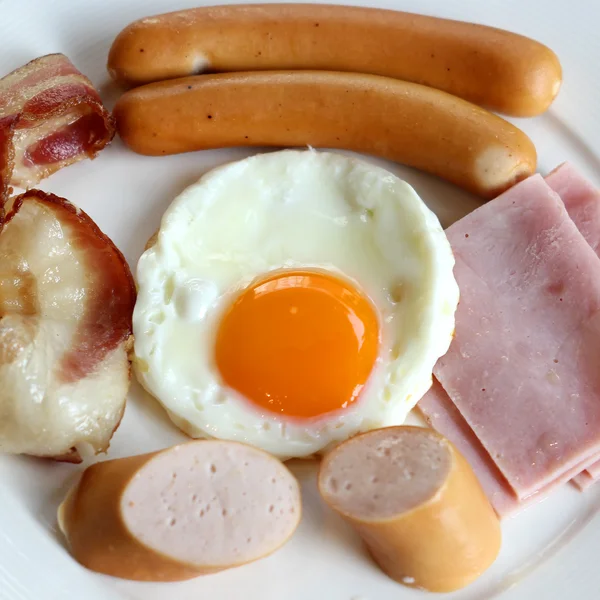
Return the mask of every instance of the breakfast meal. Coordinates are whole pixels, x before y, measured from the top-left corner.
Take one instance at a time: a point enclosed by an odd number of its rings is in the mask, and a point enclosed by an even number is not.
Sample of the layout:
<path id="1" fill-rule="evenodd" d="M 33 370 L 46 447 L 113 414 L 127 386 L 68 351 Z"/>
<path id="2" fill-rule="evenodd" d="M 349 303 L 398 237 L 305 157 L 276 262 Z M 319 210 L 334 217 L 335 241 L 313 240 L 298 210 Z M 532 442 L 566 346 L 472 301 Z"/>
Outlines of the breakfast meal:
<path id="1" fill-rule="evenodd" d="M 9 201 L 0 233 L 0 380 L 0 452 L 27 454 L 74 462 L 81 462 L 80 449 L 87 446 L 97 453 L 106 450 L 123 415 L 130 376 L 131 316 L 135 299 L 133 278 L 124 257 L 88 216 L 64 199 L 36 190 L 32 190 Z"/>
<path id="2" fill-rule="evenodd" d="M 515 116 L 534 116 L 545 111 L 557 95 L 562 79 L 561 67 L 557 57 L 549 48 L 531 39 L 506 31 L 480 25 L 395 11 L 360 7 L 300 4 L 266 4 L 203 7 L 144 18 L 128 25 L 113 42 L 108 59 L 108 71 L 118 83 L 131 86 L 207 72 L 282 70 L 310 70 L 343 71 L 380 75 L 422 84 L 445 91 L 496 111 Z"/>
<path id="3" fill-rule="evenodd" d="M 87 157 L 92 158 L 112 140 L 115 132 L 113 119 L 103 105 L 97 92 L 88 78 L 81 74 L 66 56 L 59 54 L 51 54 L 34 60 L 0 79 L 0 209 L 8 195 L 8 188 L 10 184 L 27 189 L 61 168 Z"/>
<path id="4" fill-rule="evenodd" d="M 318 479 L 319 489 L 324 500 L 357 530 L 377 563 L 392 578 L 404 584 L 437 592 L 447 592 L 462 588 L 481 575 L 495 560 L 500 548 L 501 534 L 499 521 L 470 466 L 451 443 L 429 429 L 402 426 L 385 428 L 358 435 L 341 444 L 326 456 L 321 464 Z"/>
<path id="5" fill-rule="evenodd" d="M 284 458 L 308 456 L 365 429 L 401 423 L 430 385 L 433 365 L 449 349 L 459 291 L 452 275 L 453 259 L 448 241 L 437 219 L 408 184 L 369 163 L 330 153 L 288 150 L 256 156 L 215 169 L 186 190 L 168 207 L 153 245 L 141 256 L 137 272 L 139 291 L 133 319 L 137 378 L 165 407 L 173 421 L 189 435 L 244 441 Z"/>
<path id="6" fill-rule="evenodd" d="M 137 379 L 179 429 L 195 440 L 153 452 L 88 464 L 58 509 L 58 522 L 73 557 L 91 571 L 137 581 L 174 582 L 247 564 L 274 553 L 293 536 L 302 515 L 299 483 L 282 462 L 295 457 L 321 461 L 316 484 L 327 515 L 354 529 L 383 573 L 402 585 L 448 593 L 469 585 L 495 563 L 501 544 L 501 522 L 571 481 L 581 492 L 600 480 L 600 371 L 595 364 L 600 348 L 600 191 L 568 161 L 544 177 L 537 172 L 536 145 L 521 129 L 490 111 L 522 117 L 544 113 L 558 93 L 563 76 L 557 56 L 540 42 L 492 27 L 382 9 L 304 4 L 208 6 L 144 18 L 128 25 L 114 40 L 107 61 L 111 78 L 126 88 L 110 114 L 90 80 L 63 54 L 43 55 L 0 79 L 0 425 L 0 451 L 77 463 L 106 451 L 124 415 L 132 362 Z M 130 151 L 153 157 L 228 147 L 277 148 L 211 169 L 171 201 L 137 264 L 137 290 L 125 257 L 86 213 L 63 198 L 31 188 L 54 172 L 105 149 L 116 132 Z M 438 176 L 487 202 L 443 230 L 435 213 L 408 183 L 375 164 L 320 148 L 350 150 L 391 160 Z M 404 424 L 415 407 L 425 420 L 420 427 Z"/>
<path id="7" fill-rule="evenodd" d="M 274 552 L 292 536 L 300 520 L 301 512 L 298 482 L 281 462 L 261 450 L 233 442 L 202 440 L 149 454 L 101 462 L 86 469 L 77 485 L 69 493 L 59 510 L 59 523 L 77 560 L 92 570 L 124 578 L 145 581 L 175 581 L 215 572 L 257 560 Z"/>
<path id="8" fill-rule="evenodd" d="M 163 155 L 206 149 L 236 146 L 281 146 L 341 148 L 373 154 L 432 173 L 487 199 L 493 198 L 517 182 L 533 174 L 536 167 L 536 150 L 530 139 L 516 127 L 498 116 L 459 98 L 421 85 L 365 74 L 305 71 L 301 72 L 257 72 L 197 76 L 155 83 L 130 90 L 119 99 L 114 111 L 119 135 L 132 150 L 146 155 Z"/>

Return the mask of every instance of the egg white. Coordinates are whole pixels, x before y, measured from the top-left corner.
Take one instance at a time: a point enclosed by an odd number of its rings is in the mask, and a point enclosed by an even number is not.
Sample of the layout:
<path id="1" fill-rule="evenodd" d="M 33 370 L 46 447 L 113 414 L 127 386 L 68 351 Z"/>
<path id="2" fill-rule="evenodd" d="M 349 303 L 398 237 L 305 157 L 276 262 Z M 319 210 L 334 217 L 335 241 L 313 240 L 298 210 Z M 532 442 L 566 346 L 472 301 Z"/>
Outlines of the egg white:
<path id="1" fill-rule="evenodd" d="M 454 315 L 458 300 L 458 288 L 452 272 L 454 261 L 450 245 L 436 216 L 428 209 L 410 185 L 385 170 L 360 160 L 326 152 L 286 150 L 248 158 L 213 170 L 183 192 L 166 211 L 155 243 L 141 256 L 137 271 L 139 291 L 133 319 L 137 376 L 146 389 L 162 403 L 175 423 L 192 437 L 213 437 L 247 442 L 282 458 L 311 455 L 362 430 L 400 424 L 431 384 L 433 365 L 448 349 L 454 329 Z M 376 365 L 359 399 L 346 409 L 311 419 L 299 420 L 264 411 L 225 385 L 213 361 L 215 335 L 221 316 L 237 294 L 256 279 L 281 268 L 319 268 L 350 280 L 372 299 L 380 317 L 381 345 Z"/>

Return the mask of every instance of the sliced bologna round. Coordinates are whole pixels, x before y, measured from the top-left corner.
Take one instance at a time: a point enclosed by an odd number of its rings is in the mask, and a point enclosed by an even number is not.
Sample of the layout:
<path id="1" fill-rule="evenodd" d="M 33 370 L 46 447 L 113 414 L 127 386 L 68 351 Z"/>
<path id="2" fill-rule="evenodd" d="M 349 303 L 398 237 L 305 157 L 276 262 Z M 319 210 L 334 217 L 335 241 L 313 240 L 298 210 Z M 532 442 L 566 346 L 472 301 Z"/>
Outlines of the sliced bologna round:
<path id="1" fill-rule="evenodd" d="M 374 559 L 386 574 L 404 584 L 437 592 L 449 592 L 466 586 L 483 573 L 494 561 L 500 548 L 501 536 L 499 521 L 469 465 L 450 442 L 432 430 L 416 427 L 403 426 L 380 429 L 359 435 L 341 444 L 324 458 L 320 469 L 318 483 L 320 492 L 327 504 L 352 525 L 362 537 Z"/>
<path id="2" fill-rule="evenodd" d="M 298 482 L 281 462 L 262 451 L 240 443 L 214 440 L 200 440 L 154 453 L 98 463 L 86 469 L 79 483 L 71 491 L 59 509 L 59 524 L 69 543 L 74 557 L 83 565 L 95 571 L 127 579 L 151 581 L 177 581 L 241 565 L 269 555 L 283 545 L 295 531 L 302 514 Z"/>

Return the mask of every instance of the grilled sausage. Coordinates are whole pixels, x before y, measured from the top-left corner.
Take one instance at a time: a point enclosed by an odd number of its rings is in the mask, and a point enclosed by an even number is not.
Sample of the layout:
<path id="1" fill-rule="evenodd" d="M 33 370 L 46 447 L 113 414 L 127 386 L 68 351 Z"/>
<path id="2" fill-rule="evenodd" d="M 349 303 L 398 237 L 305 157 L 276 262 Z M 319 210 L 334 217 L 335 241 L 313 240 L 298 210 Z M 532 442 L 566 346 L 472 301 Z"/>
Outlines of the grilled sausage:
<path id="1" fill-rule="evenodd" d="M 138 85 L 166 79 L 209 72 L 297 69 L 349 71 L 381 75 L 423 84 L 443 90 L 496 111 L 515 116 L 533 116 L 545 111 L 558 93 L 562 76 L 560 63 L 553 51 L 536 41 L 506 31 L 485 26 L 388 10 L 343 6 L 295 4 L 208 6 L 139 20 L 126 27 L 115 39 L 109 54 L 108 69 L 114 79 L 125 85 Z"/>
<path id="2" fill-rule="evenodd" d="M 136 152 L 151 155 L 161 155 L 232 146 L 310 146 L 348 149 L 380 156 L 435 174 L 485 198 L 492 198 L 535 171 L 536 153 L 533 143 L 522 131 L 501 118 L 456 97 L 424 86 L 371 75 L 323 72 L 256 72 L 197 76 L 152 84 L 131 90 L 120 98 L 115 108 L 117 127 L 124 142 Z"/>

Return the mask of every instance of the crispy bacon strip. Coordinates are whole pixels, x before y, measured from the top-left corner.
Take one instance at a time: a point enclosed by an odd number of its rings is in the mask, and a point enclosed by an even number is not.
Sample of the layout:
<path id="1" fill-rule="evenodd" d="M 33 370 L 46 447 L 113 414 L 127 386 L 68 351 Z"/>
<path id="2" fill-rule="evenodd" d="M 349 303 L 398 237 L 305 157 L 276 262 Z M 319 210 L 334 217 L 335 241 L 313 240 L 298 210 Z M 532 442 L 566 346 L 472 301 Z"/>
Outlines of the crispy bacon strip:
<path id="1" fill-rule="evenodd" d="M 25 188 L 29 188 L 59 169 L 87 157 L 92 158 L 112 140 L 115 132 L 114 121 L 103 105 L 90 80 L 79 72 L 65 55 L 51 54 L 34 60 L 0 80 L 0 208 L 6 202 L 11 184 Z"/>

